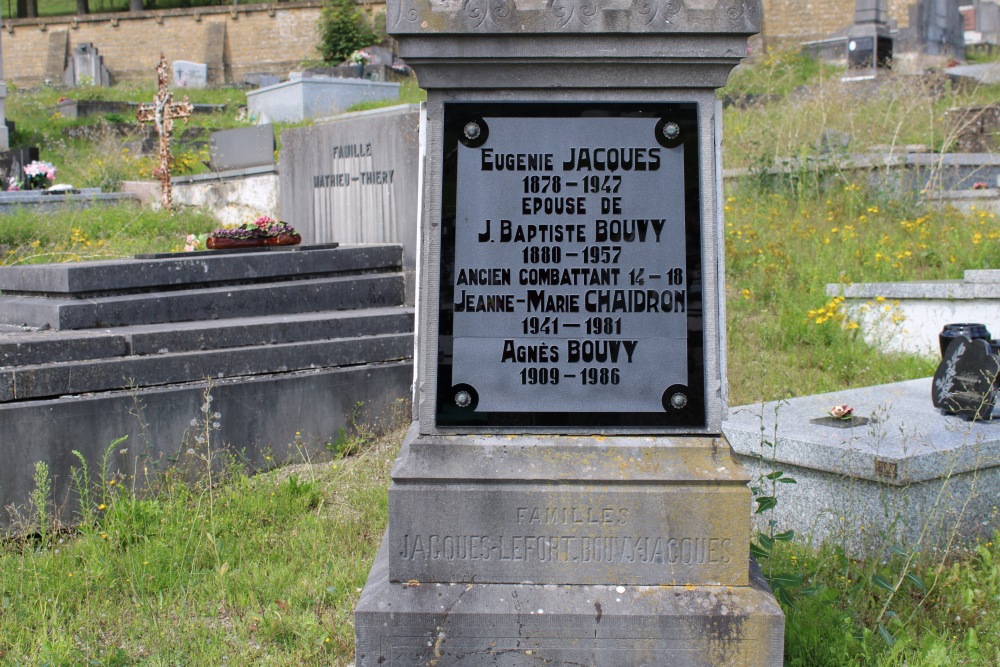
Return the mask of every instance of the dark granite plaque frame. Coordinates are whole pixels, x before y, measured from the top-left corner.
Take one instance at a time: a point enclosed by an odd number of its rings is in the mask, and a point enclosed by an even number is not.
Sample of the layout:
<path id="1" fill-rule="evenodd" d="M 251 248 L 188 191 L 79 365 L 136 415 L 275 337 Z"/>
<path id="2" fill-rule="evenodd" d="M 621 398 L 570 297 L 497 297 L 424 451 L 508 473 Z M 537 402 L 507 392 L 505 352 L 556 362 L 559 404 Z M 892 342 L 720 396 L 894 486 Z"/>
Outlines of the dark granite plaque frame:
<path id="1" fill-rule="evenodd" d="M 706 424 L 704 362 L 701 204 L 699 170 L 698 109 L 696 103 L 445 103 L 443 191 L 441 221 L 440 290 L 436 424 L 445 427 L 567 427 L 620 429 L 625 428 L 702 428 Z M 665 387 L 649 387 L 664 407 L 660 410 L 601 412 L 598 406 L 580 405 L 578 411 L 546 412 L 540 404 L 538 411 L 477 411 L 478 398 L 473 388 L 453 385 L 452 355 L 454 311 L 457 196 L 462 183 L 458 167 L 459 140 L 472 147 L 485 143 L 485 135 L 471 139 L 462 134 L 467 123 L 491 117 L 524 119 L 527 124 L 533 119 L 588 118 L 658 118 L 657 137 L 667 122 L 677 123 L 680 131 L 676 139 L 661 139 L 660 146 L 668 147 L 683 146 L 683 174 L 669 174 L 682 178 L 684 194 L 684 250 L 687 267 L 687 306 L 686 311 L 687 383 Z M 679 390 L 685 393 L 688 402 L 682 408 L 669 405 L 670 397 Z M 456 394 L 463 389 L 469 392 L 472 401 L 464 407 L 456 405 Z M 635 391 L 635 387 L 621 386 L 621 392 Z"/>

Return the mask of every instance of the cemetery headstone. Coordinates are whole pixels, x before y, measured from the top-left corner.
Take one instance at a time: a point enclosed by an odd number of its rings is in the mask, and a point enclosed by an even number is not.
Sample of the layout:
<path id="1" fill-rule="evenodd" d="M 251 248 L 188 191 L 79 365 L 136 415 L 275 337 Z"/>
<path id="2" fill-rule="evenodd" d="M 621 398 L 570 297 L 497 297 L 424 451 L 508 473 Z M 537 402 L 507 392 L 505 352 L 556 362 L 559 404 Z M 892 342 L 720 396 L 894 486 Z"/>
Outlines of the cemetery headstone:
<path id="1" fill-rule="evenodd" d="M 273 124 L 266 124 L 251 127 L 215 132 L 210 136 L 210 158 L 212 168 L 216 171 L 226 171 L 273 165 L 276 146 Z"/>
<path id="2" fill-rule="evenodd" d="M 906 50 L 933 55 L 965 59 L 964 21 L 959 10 L 959 3 L 948 0 L 920 0 L 909 5 L 908 27 L 900 32 L 900 40 L 904 43 Z"/>
<path id="3" fill-rule="evenodd" d="M 172 69 L 174 86 L 178 88 L 194 88 L 198 89 L 207 87 L 208 81 L 208 65 L 203 63 L 198 63 L 182 60 L 177 60 L 172 63 Z"/>
<path id="4" fill-rule="evenodd" d="M 4 188 L 9 186 L 11 177 L 18 183 L 24 183 L 26 178 L 23 168 L 33 161 L 39 160 L 40 154 L 39 147 L 23 147 L 0 152 L 0 177 L 7 180 L 3 184 Z"/>
<path id="5" fill-rule="evenodd" d="M 391 0 L 386 23 L 427 92 L 414 421 L 393 472 L 389 493 L 389 527 L 356 611 L 356 665 L 584 664 L 589 665 L 781 665 L 784 620 L 779 607 L 749 560 L 750 489 L 720 429 L 725 407 L 721 208 L 721 107 L 714 97 L 760 27 L 761 7 L 755 0 L 695 8 L 679 3 L 601 6 L 572 3 L 496 3 L 445 5 L 424 0 Z"/>
<path id="6" fill-rule="evenodd" d="M 893 52 L 893 42 L 887 22 L 888 16 L 887 0 L 856 0 L 854 23 L 848 34 L 847 48 L 848 74 L 845 78 L 874 77 L 879 68 L 891 68 Z"/>
<path id="7" fill-rule="evenodd" d="M 67 86 L 94 86 L 107 87 L 111 85 L 110 74 L 103 62 L 103 57 L 99 55 L 98 50 L 92 43 L 80 43 L 73 48 L 64 75 L 64 81 Z"/>
<path id="8" fill-rule="evenodd" d="M 356 114 L 307 127 L 286 129 L 282 135 L 279 181 L 281 218 L 294 226 L 308 243 L 340 242 L 345 243 L 401 243 L 404 248 L 404 270 L 407 276 L 408 300 L 413 302 L 416 267 L 420 126 L 419 109 L 416 104 Z"/>

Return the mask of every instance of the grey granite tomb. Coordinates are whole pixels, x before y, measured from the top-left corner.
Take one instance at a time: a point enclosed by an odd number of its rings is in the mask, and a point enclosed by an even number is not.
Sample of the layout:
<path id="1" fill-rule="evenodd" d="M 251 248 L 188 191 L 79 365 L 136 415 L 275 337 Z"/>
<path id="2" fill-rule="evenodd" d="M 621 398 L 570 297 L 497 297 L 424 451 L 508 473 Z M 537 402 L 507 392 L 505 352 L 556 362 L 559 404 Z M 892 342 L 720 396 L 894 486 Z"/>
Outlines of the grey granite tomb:
<path id="1" fill-rule="evenodd" d="M 882 554 L 893 546 L 930 553 L 975 545 L 992 537 L 998 513 L 997 490 L 1000 478 L 1000 421 L 993 419 L 970 421 L 934 408 L 932 401 L 933 378 L 926 378 L 732 408 L 723 429 L 739 460 L 758 478 L 779 469 L 799 483 L 781 485 L 779 502 L 772 516 L 758 518 L 762 528 L 768 518 L 776 520 L 781 530 L 794 529 L 797 539 L 840 546 L 848 553 L 860 557 Z M 825 416 L 832 406 L 849 404 L 860 419 L 843 425 Z"/>
<path id="2" fill-rule="evenodd" d="M 247 105 L 249 114 L 260 122 L 297 122 L 308 119 L 324 118 L 347 111 L 349 107 L 359 103 L 396 99 L 399 95 L 400 83 L 377 82 L 360 79 L 342 79 L 318 76 L 312 77 L 293 72 L 288 80 L 247 92 Z"/>
<path id="3" fill-rule="evenodd" d="M 249 127 L 213 132 L 210 138 L 210 159 L 213 170 L 219 172 L 273 166 L 275 159 L 276 144 L 273 124 L 266 124 Z"/>
<path id="4" fill-rule="evenodd" d="M 746 52 L 746 38 L 760 29 L 761 9 L 757 0 L 707 2 L 470 2 L 460 5 L 423 0 L 390 1 L 386 25 L 428 94 L 420 240 L 415 418 L 391 477 L 388 530 L 356 611 L 356 666 L 381 665 L 781 665 L 784 623 L 781 610 L 749 561 L 750 491 L 720 427 L 726 410 L 721 198 L 721 112 L 713 94 Z"/>

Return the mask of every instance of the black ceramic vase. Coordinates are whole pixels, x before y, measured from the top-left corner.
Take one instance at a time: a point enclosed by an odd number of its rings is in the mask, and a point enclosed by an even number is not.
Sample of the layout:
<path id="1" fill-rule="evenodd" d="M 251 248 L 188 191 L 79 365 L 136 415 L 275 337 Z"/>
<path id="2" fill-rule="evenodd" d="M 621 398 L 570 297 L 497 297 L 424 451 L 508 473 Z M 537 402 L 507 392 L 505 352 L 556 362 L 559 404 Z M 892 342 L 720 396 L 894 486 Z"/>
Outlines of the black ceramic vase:
<path id="1" fill-rule="evenodd" d="M 954 323 L 952 324 L 946 324 L 939 335 L 939 342 L 941 353 L 943 358 L 946 350 L 951 341 L 956 337 L 961 336 L 965 336 L 973 340 L 980 339 L 990 341 L 991 335 L 986 326 L 980 323 Z"/>

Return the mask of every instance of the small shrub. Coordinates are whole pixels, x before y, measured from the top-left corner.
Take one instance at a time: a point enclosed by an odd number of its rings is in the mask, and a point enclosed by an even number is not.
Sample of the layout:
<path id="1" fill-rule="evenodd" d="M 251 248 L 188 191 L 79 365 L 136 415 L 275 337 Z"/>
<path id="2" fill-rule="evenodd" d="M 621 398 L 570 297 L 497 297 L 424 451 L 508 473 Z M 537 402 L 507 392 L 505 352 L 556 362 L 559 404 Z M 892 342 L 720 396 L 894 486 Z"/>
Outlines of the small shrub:
<path id="1" fill-rule="evenodd" d="M 353 52 L 361 48 L 381 42 L 382 37 L 380 33 L 352 0 L 329 0 L 321 12 L 320 27 L 320 43 L 318 47 L 322 55 L 323 62 L 338 64 L 344 60 Z"/>

